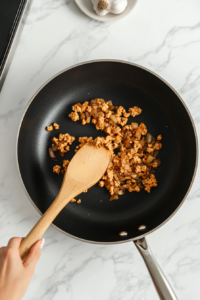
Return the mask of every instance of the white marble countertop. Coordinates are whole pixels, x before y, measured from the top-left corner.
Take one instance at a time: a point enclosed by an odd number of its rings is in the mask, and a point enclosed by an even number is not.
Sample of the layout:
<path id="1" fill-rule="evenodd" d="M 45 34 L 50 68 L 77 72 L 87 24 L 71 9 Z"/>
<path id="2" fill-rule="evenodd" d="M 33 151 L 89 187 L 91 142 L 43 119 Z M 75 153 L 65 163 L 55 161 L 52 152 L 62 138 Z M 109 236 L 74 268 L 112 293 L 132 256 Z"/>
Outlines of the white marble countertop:
<path id="1" fill-rule="evenodd" d="M 149 1 L 139 0 L 134 10 L 125 18 L 115 23 L 101 23 L 90 19 L 81 13 L 73 0 L 34 0 L 0 97 L 0 137 L 1 141 L 0 154 L 1 166 L 0 171 L 0 246 L 5 245 L 12 236 L 25 236 L 38 219 L 39 215 L 28 199 L 21 185 L 15 160 L 16 136 L 19 123 L 28 101 L 40 86 L 56 73 L 67 67 L 80 62 L 96 59 L 117 59 L 134 62 L 152 70 L 164 78 L 179 92 L 192 114 L 200 138 L 200 4 L 199 0 L 155 0 Z M 51 227 L 45 233 L 46 242 L 33 279 L 24 300 L 123 300 L 154 300 L 158 298 L 148 273 L 139 253 L 132 243 L 108 246 L 83 243 L 70 238 Z M 200 172 L 198 171 L 194 185 L 185 203 L 175 216 L 164 226 L 152 234 L 148 236 L 149 243 L 159 263 L 180 300 L 195 300 L 200 298 L 200 286 L 199 282 L 200 274 Z"/>

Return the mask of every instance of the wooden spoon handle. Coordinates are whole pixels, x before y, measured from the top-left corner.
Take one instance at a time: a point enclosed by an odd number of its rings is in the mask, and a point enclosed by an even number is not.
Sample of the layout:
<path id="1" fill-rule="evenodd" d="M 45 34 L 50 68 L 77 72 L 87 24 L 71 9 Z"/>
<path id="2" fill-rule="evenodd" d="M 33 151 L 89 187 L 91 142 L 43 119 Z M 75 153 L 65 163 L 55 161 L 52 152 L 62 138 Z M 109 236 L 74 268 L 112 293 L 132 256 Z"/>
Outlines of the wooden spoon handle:
<path id="1" fill-rule="evenodd" d="M 64 202 L 61 198 L 62 197 L 57 197 L 51 205 L 40 219 L 26 237 L 23 239 L 19 248 L 19 251 L 21 259 L 24 260 L 27 255 L 28 254 L 30 249 L 42 236 L 47 229 L 48 228 L 59 213 L 64 207 L 71 199 L 71 197 L 66 198 Z"/>
<path id="2" fill-rule="evenodd" d="M 23 261 L 30 249 L 42 236 L 46 230 L 58 214 L 63 208 L 70 200 L 95 184 L 102 176 L 104 174 L 110 160 L 113 151 L 109 151 L 103 147 L 95 147 L 87 144 L 82 147 L 72 159 L 70 163 L 64 176 L 62 185 L 60 190 L 55 200 L 30 232 L 25 239 L 23 239 L 19 249 L 20 255 Z"/>

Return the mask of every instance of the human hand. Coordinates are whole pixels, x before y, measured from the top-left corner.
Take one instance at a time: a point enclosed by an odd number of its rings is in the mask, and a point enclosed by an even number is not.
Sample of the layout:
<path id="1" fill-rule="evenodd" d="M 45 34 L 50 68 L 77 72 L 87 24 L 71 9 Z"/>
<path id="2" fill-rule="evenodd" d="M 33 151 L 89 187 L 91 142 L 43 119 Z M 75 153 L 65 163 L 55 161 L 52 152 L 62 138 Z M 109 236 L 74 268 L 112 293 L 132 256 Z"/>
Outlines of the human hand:
<path id="1" fill-rule="evenodd" d="M 39 259 L 41 250 L 44 244 L 44 239 L 40 240 L 33 245 L 28 255 L 22 263 L 21 258 L 19 254 L 19 248 L 22 238 L 12 238 L 8 243 L 7 247 L 0 248 L 0 290 L 1 300 L 20 300 L 24 295 L 27 289 L 34 272 L 36 264 Z"/>

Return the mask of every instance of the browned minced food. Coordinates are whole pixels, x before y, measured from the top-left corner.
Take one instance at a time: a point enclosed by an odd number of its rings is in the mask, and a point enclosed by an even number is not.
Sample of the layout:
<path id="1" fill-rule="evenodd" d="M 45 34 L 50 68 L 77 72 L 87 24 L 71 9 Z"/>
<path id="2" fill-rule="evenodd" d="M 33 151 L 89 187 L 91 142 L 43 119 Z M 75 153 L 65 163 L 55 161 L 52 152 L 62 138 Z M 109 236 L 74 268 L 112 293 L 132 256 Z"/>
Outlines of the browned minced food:
<path id="1" fill-rule="evenodd" d="M 73 121 L 77 121 L 77 120 L 81 119 L 83 125 L 90 122 L 94 123 L 97 130 L 101 130 L 105 132 L 110 136 L 114 138 L 117 142 L 121 140 L 121 127 L 118 125 L 125 126 L 127 122 L 130 115 L 136 116 L 142 112 L 142 110 L 136 106 L 129 108 L 129 114 L 123 106 L 113 106 L 112 101 L 105 101 L 101 98 L 97 98 L 90 101 L 90 103 L 86 100 L 83 104 L 79 103 L 75 104 L 72 108 L 73 112 L 69 116 Z M 117 145 L 114 146 L 117 148 Z"/>
<path id="2" fill-rule="evenodd" d="M 134 117 L 138 115 L 142 112 L 142 109 L 136 106 L 132 107 L 134 108 L 129 108 L 129 112 L 132 117 Z"/>
<path id="3" fill-rule="evenodd" d="M 117 155 L 113 152 L 111 160 L 105 173 L 99 182 L 100 187 L 105 186 L 109 191 L 111 195 L 110 201 L 119 199 L 119 195 L 124 194 L 126 189 L 130 192 L 134 191 L 138 192 L 143 188 L 148 192 L 150 192 L 152 187 L 157 187 L 157 180 L 154 174 L 155 170 L 161 163 L 157 156 L 162 146 L 162 144 L 154 139 L 151 134 L 147 132 L 147 129 L 144 123 L 140 123 L 140 124 L 132 122 L 130 125 L 126 125 L 130 115 L 134 117 L 140 114 L 143 110 L 136 106 L 129 108 L 129 112 L 126 112 L 123 106 L 113 106 L 112 101 L 105 101 L 101 98 L 97 98 L 90 101 L 91 102 L 78 103 L 72 107 L 73 112 L 68 116 L 74 121 L 81 119 L 83 125 L 92 122 L 95 126 L 97 130 L 103 131 L 107 134 L 106 138 L 102 137 L 99 137 L 94 140 L 90 137 L 79 137 L 79 146 L 77 146 L 75 152 L 87 143 L 97 146 L 104 146 L 108 149 L 118 149 Z M 163 139 L 160 134 L 157 139 L 158 140 Z"/>
<path id="4" fill-rule="evenodd" d="M 64 175 L 68 167 L 70 161 L 68 160 L 63 160 L 63 169 L 61 171 L 62 174 Z"/>
<path id="5" fill-rule="evenodd" d="M 71 202 L 76 202 L 76 198 L 75 200 L 74 198 L 69 201 Z"/>
<path id="6" fill-rule="evenodd" d="M 57 174 L 58 175 L 59 175 L 61 170 L 61 166 L 57 165 L 56 164 L 53 168 L 53 172 Z"/>
<path id="7" fill-rule="evenodd" d="M 48 127 L 47 125 L 46 130 L 49 132 L 53 130 L 53 126 L 51 125 L 49 126 Z"/>
<path id="8" fill-rule="evenodd" d="M 59 124 L 55 123 L 53 125 L 55 129 L 59 129 Z"/>
<path id="9" fill-rule="evenodd" d="M 158 135 L 157 140 L 162 140 L 162 135 L 160 135 L 162 134 Z"/>
<path id="10" fill-rule="evenodd" d="M 79 146 L 76 146 L 76 148 L 75 152 L 76 152 L 82 147 L 86 144 L 90 144 L 95 146 L 96 147 L 102 147 L 102 146 L 108 149 L 109 150 L 113 150 L 112 138 L 111 140 L 110 136 L 105 137 L 107 138 L 101 137 L 97 137 L 94 141 L 92 137 L 80 137 L 79 140 L 79 144 L 80 142 Z"/>
<path id="11" fill-rule="evenodd" d="M 67 133 L 65 134 L 59 134 L 59 138 L 53 137 L 52 139 L 53 145 L 51 146 L 56 145 L 57 147 L 57 151 L 58 149 L 61 153 L 65 153 L 69 151 L 70 149 L 69 144 L 70 146 L 75 139 L 75 137 L 71 136 Z"/>
<path id="12" fill-rule="evenodd" d="M 100 187 L 105 186 L 109 191 L 111 195 L 110 201 L 118 199 L 119 195 L 124 194 L 126 189 L 130 192 L 139 192 L 143 188 L 148 192 L 150 192 L 152 187 L 157 186 L 157 180 L 153 174 L 155 170 L 160 164 L 160 160 L 156 158 L 158 152 L 157 148 L 161 148 L 161 144 L 158 145 L 150 134 L 147 134 L 146 126 L 142 123 L 135 129 L 133 124 L 125 126 L 122 130 L 123 136 L 122 142 L 119 146 L 119 150 L 117 154 L 113 154 L 111 160 L 105 173 L 99 183 Z M 147 148 L 154 149 L 149 155 Z M 141 132 L 141 137 L 138 138 L 138 130 L 140 134 Z"/>
<path id="13" fill-rule="evenodd" d="M 75 137 L 71 136 L 67 133 L 65 134 L 59 134 L 59 136 L 58 138 L 54 137 L 52 139 L 53 144 L 52 142 L 51 148 L 49 148 L 49 153 L 51 158 L 55 161 L 56 161 L 55 151 L 59 151 L 61 157 L 64 157 L 64 153 L 68 152 L 70 150 L 70 146 L 73 142 L 75 139 Z M 69 163 L 69 160 L 63 160 L 63 167 L 62 171 L 60 166 L 60 171 L 58 170 L 58 166 L 55 166 L 53 170 L 54 173 L 60 174 L 60 172 L 64 175 Z"/>
<path id="14" fill-rule="evenodd" d="M 65 171 L 66 171 L 70 161 L 68 160 L 63 160 L 63 167 Z"/>
<path id="15" fill-rule="evenodd" d="M 61 156 L 64 157 L 64 153 L 68 152 L 70 150 L 70 146 L 73 142 L 75 139 L 75 137 L 71 136 L 67 133 L 65 134 L 59 134 L 59 136 L 58 138 L 54 137 L 52 139 L 53 144 L 52 142 L 51 148 L 49 148 L 50 153 L 54 152 L 59 151 Z M 50 156 L 52 157 L 51 154 Z"/>
<path id="16" fill-rule="evenodd" d="M 77 200 L 74 198 L 70 200 L 70 202 L 74 202 L 75 204 L 75 202 L 79 204 L 81 203 L 81 199 Z"/>
<path id="17" fill-rule="evenodd" d="M 157 185 L 157 181 L 154 174 L 151 174 L 150 176 L 145 179 L 142 180 L 143 185 L 145 186 L 145 190 L 150 193 L 152 187 L 156 187 Z"/>
<path id="18" fill-rule="evenodd" d="M 132 122 L 130 125 L 126 125 L 129 116 L 135 117 L 143 111 L 137 106 L 131 107 L 127 113 L 123 106 L 113 106 L 112 101 L 105 101 L 99 97 L 88 102 L 78 103 L 72 107 L 73 111 L 69 116 L 74 122 L 81 119 L 83 125 L 92 122 L 98 130 L 104 131 L 107 135 L 106 137 L 97 137 L 94 141 L 92 137 L 79 137 L 79 146 L 76 147 L 75 153 L 87 143 L 100 147 L 103 146 L 110 150 L 118 149 L 117 155 L 113 152 L 111 160 L 105 173 L 99 182 L 100 187 L 105 186 L 109 191 L 111 195 L 110 201 L 119 199 L 119 195 L 125 194 L 125 190 L 138 192 L 143 188 L 149 193 L 152 187 L 157 187 L 157 180 L 154 174 L 155 170 L 161 163 L 157 156 L 162 145 L 159 141 L 163 138 L 160 134 L 157 138 L 157 142 L 147 130 L 145 124 Z M 53 137 L 52 141 L 53 143 L 51 149 L 55 151 L 59 150 L 62 156 L 70 149 L 69 145 L 76 139 L 67 133 L 65 134 L 60 134 L 58 139 Z M 63 170 L 58 166 L 61 169 L 54 169 L 58 172 L 64 174 L 69 164 L 69 160 L 63 160 Z"/>

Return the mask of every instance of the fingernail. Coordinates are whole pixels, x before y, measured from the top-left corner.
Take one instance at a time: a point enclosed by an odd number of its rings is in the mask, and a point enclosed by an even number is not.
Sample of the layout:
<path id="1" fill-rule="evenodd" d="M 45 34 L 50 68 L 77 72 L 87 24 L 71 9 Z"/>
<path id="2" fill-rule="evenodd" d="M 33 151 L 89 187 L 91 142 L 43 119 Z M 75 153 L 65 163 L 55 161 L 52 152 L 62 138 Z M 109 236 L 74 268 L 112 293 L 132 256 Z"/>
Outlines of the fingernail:
<path id="1" fill-rule="evenodd" d="M 41 241 L 40 248 L 42 249 L 45 243 L 45 239 L 43 238 Z"/>

